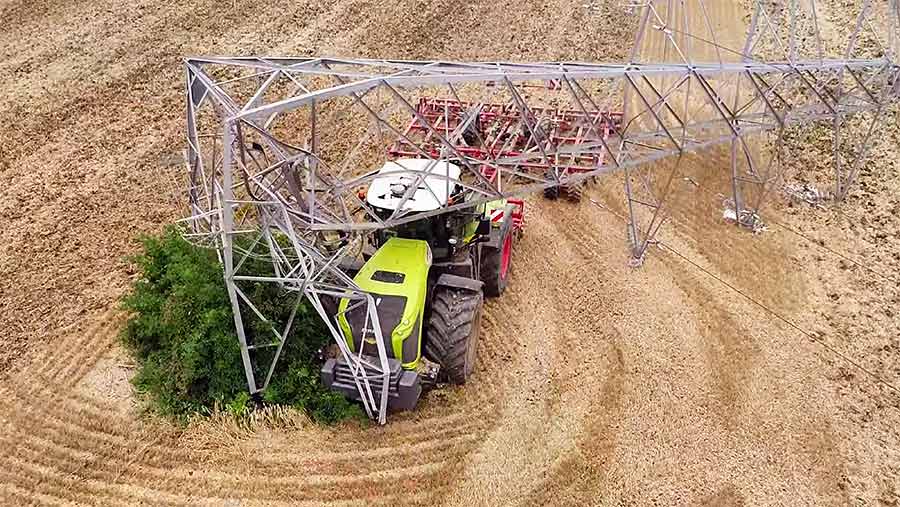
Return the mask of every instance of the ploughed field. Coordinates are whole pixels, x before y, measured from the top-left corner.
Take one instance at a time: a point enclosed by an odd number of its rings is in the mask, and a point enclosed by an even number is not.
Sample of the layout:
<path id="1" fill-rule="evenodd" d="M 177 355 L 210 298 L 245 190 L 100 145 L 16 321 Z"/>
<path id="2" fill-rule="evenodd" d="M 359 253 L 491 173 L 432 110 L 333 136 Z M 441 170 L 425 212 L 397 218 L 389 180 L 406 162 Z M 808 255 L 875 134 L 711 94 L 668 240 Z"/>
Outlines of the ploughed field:
<path id="1" fill-rule="evenodd" d="M 720 220 L 727 156 L 717 152 L 691 156 L 685 173 L 701 186 L 678 185 L 661 239 L 695 265 L 668 251 L 653 248 L 642 269 L 628 269 L 620 177 L 602 180 L 577 204 L 529 198 L 525 237 L 516 246 L 510 290 L 486 306 L 475 378 L 465 386 L 432 392 L 415 412 L 394 415 L 386 427 L 315 427 L 289 411 L 240 429 L 227 420 L 211 420 L 180 428 L 137 412 L 128 382 L 129 362 L 115 340 L 124 319 L 115 306 L 133 276 L 123 256 L 136 251 L 135 235 L 156 230 L 178 217 L 164 169 L 178 164 L 183 138 L 183 75 L 179 57 L 196 54 L 286 54 L 470 60 L 624 60 L 629 54 L 638 16 L 616 2 L 380 1 L 292 2 L 276 8 L 249 1 L 77 2 L 4 0 L 0 5 L 0 193 L 0 324 L 4 337 L 0 364 L 0 504 L 398 505 L 620 505 L 892 504 L 900 500 L 900 397 L 836 353 L 900 386 L 900 239 L 897 112 L 879 136 L 859 185 L 840 209 L 815 210 L 776 198 L 766 217 L 780 224 L 755 237 Z M 748 17 L 740 4 L 709 1 L 710 14 L 723 31 L 742 31 Z M 836 0 L 821 4 L 824 34 L 838 40 L 847 21 Z M 819 339 L 817 343 L 702 271 L 700 266 Z M 798 172 L 828 171 L 824 157 L 803 163 Z M 640 50 L 645 60 L 659 55 L 660 46 L 651 40 Z"/>

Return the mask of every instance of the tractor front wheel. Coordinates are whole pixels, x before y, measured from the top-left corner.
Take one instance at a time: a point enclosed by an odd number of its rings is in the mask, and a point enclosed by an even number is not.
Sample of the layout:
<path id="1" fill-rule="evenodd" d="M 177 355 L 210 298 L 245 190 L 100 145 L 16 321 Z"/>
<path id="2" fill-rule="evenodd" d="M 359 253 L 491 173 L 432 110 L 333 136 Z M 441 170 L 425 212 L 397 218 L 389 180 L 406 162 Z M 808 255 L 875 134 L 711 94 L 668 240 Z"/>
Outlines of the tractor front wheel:
<path id="1" fill-rule="evenodd" d="M 431 313 L 428 323 L 425 345 L 425 355 L 431 360 L 437 362 L 440 366 L 438 380 L 463 385 L 474 369 L 483 303 L 483 297 L 481 292 L 445 286 L 437 286 L 433 295 Z"/>

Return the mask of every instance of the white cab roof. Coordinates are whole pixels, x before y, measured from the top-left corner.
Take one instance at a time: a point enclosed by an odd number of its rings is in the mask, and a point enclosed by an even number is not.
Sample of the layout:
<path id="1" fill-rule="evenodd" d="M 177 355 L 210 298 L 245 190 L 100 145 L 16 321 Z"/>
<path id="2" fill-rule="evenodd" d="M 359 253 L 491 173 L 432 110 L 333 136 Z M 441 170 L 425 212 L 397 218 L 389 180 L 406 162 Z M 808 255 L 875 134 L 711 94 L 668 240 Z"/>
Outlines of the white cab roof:
<path id="1" fill-rule="evenodd" d="M 460 167 L 450 162 L 425 159 L 400 159 L 396 161 L 387 162 L 378 172 L 378 176 L 370 183 L 366 196 L 367 204 L 384 209 L 397 209 L 408 186 L 415 183 L 419 173 L 427 171 L 427 175 L 420 182 L 417 189 L 403 205 L 403 210 L 415 212 L 434 210 L 446 204 L 449 197 L 454 191 L 461 174 Z"/>

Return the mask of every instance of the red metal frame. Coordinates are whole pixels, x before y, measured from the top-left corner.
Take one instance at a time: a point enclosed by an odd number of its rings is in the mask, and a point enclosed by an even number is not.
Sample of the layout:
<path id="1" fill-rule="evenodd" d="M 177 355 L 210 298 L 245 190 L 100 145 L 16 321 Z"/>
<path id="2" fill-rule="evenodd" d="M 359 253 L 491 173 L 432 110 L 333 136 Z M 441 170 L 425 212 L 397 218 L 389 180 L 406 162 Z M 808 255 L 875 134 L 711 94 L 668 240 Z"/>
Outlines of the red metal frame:
<path id="1" fill-rule="evenodd" d="M 522 120 L 521 111 L 513 104 L 500 104 L 463 102 L 454 100 L 422 97 L 417 104 L 417 114 L 426 120 L 427 126 L 415 114 L 403 134 L 387 151 L 394 158 L 421 156 L 420 148 L 430 156 L 439 159 L 443 145 L 434 133 L 439 133 L 446 139 L 464 122 L 469 111 L 478 110 L 478 116 L 473 122 L 479 138 L 478 146 L 471 146 L 464 136 L 458 136 L 454 143 L 454 149 L 466 156 L 481 160 L 511 159 L 520 157 L 528 150 L 534 150 L 537 146 Z M 622 125 L 623 113 L 602 111 L 590 116 L 581 111 L 544 108 L 530 108 L 529 113 L 532 118 L 531 125 L 538 124 L 545 135 L 542 142 L 546 151 L 555 152 L 560 145 L 598 141 L 597 132 L 604 141 Z M 565 160 L 519 162 L 510 166 L 518 171 L 528 171 L 544 174 L 554 167 L 559 169 L 561 175 L 591 171 L 604 163 L 605 155 L 602 151 L 595 154 L 572 154 Z M 524 201 L 520 199 L 508 199 L 508 203 L 513 204 L 512 218 L 514 231 L 520 233 L 524 228 Z M 480 173 L 493 183 L 499 174 L 496 165 L 481 164 Z"/>
<path id="2" fill-rule="evenodd" d="M 507 203 L 515 205 L 511 213 L 513 231 L 520 232 L 524 231 L 524 200 L 520 199 L 507 199 Z"/>
<path id="3" fill-rule="evenodd" d="M 472 146 L 460 135 L 454 143 L 454 148 L 464 155 L 481 160 L 507 159 L 520 157 L 528 150 L 536 147 L 529 132 L 525 129 L 519 109 L 513 104 L 481 104 L 444 99 L 422 97 L 417 106 L 417 113 L 427 121 L 427 126 L 414 116 L 404 133 L 405 138 L 412 140 L 415 146 L 400 138 L 388 151 L 392 157 L 412 157 L 421 156 L 416 147 L 423 149 L 432 157 L 440 157 L 443 146 L 433 133 L 438 132 L 446 138 L 464 121 L 468 112 L 480 108 L 474 125 L 481 139 L 480 146 Z M 598 140 L 597 131 L 604 141 L 609 138 L 611 132 L 621 126 L 623 114 L 618 112 L 600 111 L 593 115 L 586 115 L 583 111 L 545 108 L 532 108 L 528 111 L 533 118 L 532 124 L 537 123 L 546 134 L 542 142 L 547 150 L 555 152 L 560 145 L 576 144 Z M 543 161 L 531 160 L 515 164 L 515 169 L 545 173 L 553 166 L 558 167 L 563 174 L 592 171 L 604 163 L 605 153 L 599 152 L 595 154 L 571 154 L 567 160 Z M 495 168 L 485 167 L 481 170 L 492 175 Z M 596 126 L 593 132 L 590 127 L 592 123 Z"/>

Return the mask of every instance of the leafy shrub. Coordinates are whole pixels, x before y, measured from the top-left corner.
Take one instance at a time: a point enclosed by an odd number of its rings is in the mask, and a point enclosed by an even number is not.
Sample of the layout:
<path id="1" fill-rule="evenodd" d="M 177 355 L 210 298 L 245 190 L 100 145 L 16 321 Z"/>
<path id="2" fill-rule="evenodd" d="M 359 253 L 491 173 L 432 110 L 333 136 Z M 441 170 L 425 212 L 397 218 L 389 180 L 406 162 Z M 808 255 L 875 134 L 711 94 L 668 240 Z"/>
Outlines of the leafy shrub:
<path id="1" fill-rule="evenodd" d="M 179 417 L 195 413 L 207 413 L 217 404 L 238 417 L 246 414 L 255 406 L 248 393 L 232 311 L 219 262 L 214 251 L 200 248 L 186 242 L 174 228 L 169 228 L 160 236 L 142 238 L 143 252 L 132 259 L 140 271 L 140 276 L 122 303 L 130 316 L 121 338 L 140 366 L 133 382 L 139 390 L 147 394 L 153 406 L 164 414 Z M 360 409 L 340 395 L 324 388 L 319 381 L 319 350 L 328 343 L 330 336 L 319 317 L 304 301 L 300 306 L 272 380 L 263 398 L 265 402 L 291 405 L 304 410 L 315 420 L 328 423 L 362 415 Z M 275 284 L 246 283 L 240 289 L 258 303 L 263 313 L 283 320 L 290 314 L 297 299 L 296 294 L 285 294 Z M 271 328 L 247 310 L 244 314 L 248 339 L 272 340 Z M 249 267 L 262 274 L 271 266 L 264 262 L 251 259 Z"/>

